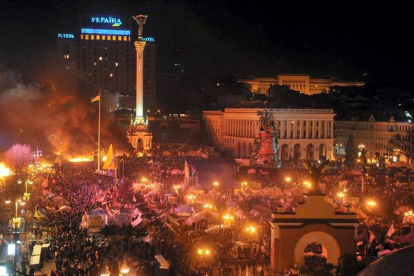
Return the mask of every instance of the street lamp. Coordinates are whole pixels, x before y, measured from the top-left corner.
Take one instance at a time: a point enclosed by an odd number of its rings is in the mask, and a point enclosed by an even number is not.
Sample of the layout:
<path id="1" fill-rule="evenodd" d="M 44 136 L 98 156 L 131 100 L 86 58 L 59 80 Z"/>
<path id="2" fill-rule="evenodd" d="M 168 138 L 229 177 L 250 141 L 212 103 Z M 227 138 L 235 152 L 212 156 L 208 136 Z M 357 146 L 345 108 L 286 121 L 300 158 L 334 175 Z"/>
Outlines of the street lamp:
<path id="1" fill-rule="evenodd" d="M 311 182 L 307 181 L 304 181 L 303 184 L 305 188 L 310 189 L 312 186 Z"/>
<path id="2" fill-rule="evenodd" d="M 225 214 L 224 216 L 223 214 L 224 226 L 225 227 L 227 228 L 230 227 L 233 220 L 234 220 L 234 216 L 233 216 L 229 214 Z"/>
<path id="3" fill-rule="evenodd" d="M 26 201 L 28 201 L 30 198 L 30 193 L 28 193 L 27 186 L 28 184 L 31 185 L 33 184 L 33 181 L 31 179 L 27 179 L 25 182 L 25 192 L 23 196 L 23 200 Z"/>
<path id="4" fill-rule="evenodd" d="M 246 181 L 245 181 L 241 182 L 241 184 L 242 191 L 243 193 L 248 186 L 248 182 Z"/>
<path id="5" fill-rule="evenodd" d="M 220 184 L 218 181 L 217 181 L 213 182 L 214 189 L 215 187 L 217 190 Z"/>
<path id="6" fill-rule="evenodd" d="M 192 194 L 191 194 L 187 196 L 187 200 L 188 198 L 191 202 L 192 205 L 193 203 L 194 205 L 195 201 L 196 196 Z"/>
<path id="7" fill-rule="evenodd" d="M 214 206 L 212 204 L 208 203 L 206 203 L 203 207 L 206 209 L 210 209 L 210 210 L 214 208 Z"/>
<path id="8" fill-rule="evenodd" d="M 255 226 L 251 225 L 247 227 L 246 227 L 245 231 L 250 234 L 255 234 L 257 230 Z"/>
<path id="9" fill-rule="evenodd" d="M 291 177 L 287 176 L 285 179 L 285 180 L 288 184 L 291 180 Z"/>

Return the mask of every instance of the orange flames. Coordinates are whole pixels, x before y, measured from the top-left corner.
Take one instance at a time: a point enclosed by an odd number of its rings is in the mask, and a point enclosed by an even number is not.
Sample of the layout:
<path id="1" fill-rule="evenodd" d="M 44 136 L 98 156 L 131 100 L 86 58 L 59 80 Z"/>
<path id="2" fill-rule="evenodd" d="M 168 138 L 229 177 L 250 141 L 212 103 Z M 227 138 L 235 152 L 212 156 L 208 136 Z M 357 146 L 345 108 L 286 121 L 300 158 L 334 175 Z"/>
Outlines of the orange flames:
<path id="1" fill-rule="evenodd" d="M 79 156 L 75 157 L 71 158 L 70 157 L 69 162 L 77 163 L 86 162 L 90 162 L 94 160 L 94 157 L 92 156 Z"/>

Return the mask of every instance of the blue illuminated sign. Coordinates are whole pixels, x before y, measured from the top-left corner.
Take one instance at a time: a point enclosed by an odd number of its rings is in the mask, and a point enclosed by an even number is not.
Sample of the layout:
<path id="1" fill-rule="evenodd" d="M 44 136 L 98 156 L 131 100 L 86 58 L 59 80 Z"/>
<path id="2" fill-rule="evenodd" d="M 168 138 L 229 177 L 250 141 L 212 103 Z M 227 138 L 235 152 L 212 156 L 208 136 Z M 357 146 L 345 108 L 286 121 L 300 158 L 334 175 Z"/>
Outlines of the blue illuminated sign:
<path id="1" fill-rule="evenodd" d="M 143 37 L 142 40 L 148 42 L 155 42 L 155 39 L 152 37 Z"/>
<path id="2" fill-rule="evenodd" d="M 72 34 L 64 33 L 58 33 L 58 38 L 70 39 L 74 39 L 76 37 Z"/>
<path id="3" fill-rule="evenodd" d="M 91 17 L 91 23 L 111 24 L 112 24 L 113 27 L 118 27 L 122 25 L 122 22 L 120 18 L 112 17 Z"/>
<path id="4" fill-rule="evenodd" d="M 89 34 L 108 35 L 119 35 L 130 36 L 130 31 L 128 30 L 114 30 L 102 29 L 98 29 L 82 28 L 81 31 L 82 34 Z"/>

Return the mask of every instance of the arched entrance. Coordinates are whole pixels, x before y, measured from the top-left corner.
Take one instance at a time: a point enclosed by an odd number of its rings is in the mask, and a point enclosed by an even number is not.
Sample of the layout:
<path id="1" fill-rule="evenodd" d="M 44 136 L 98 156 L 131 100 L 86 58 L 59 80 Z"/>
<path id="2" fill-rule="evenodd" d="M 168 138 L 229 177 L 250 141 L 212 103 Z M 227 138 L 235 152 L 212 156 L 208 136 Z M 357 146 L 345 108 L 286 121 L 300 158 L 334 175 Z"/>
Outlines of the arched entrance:
<path id="1" fill-rule="evenodd" d="M 319 150 L 319 160 L 323 161 L 326 160 L 327 153 L 326 150 L 326 146 L 323 142 L 321 145 L 320 143 Z"/>
<path id="2" fill-rule="evenodd" d="M 307 145 L 306 152 L 306 159 L 309 160 L 314 160 L 314 147 L 312 143 L 311 143 Z"/>
<path id="3" fill-rule="evenodd" d="M 300 144 L 296 144 L 294 147 L 294 154 L 293 159 L 295 160 L 293 160 L 295 164 L 298 164 L 300 162 L 301 158 L 301 146 Z"/>
<path id="4" fill-rule="evenodd" d="M 281 147 L 281 161 L 283 162 L 287 162 L 289 159 L 288 145 L 287 144 L 283 144 Z"/>
<path id="5" fill-rule="evenodd" d="M 138 142 L 137 145 L 137 149 L 139 150 L 143 150 L 144 149 L 143 145 L 143 141 L 140 137 L 137 142 Z"/>
<path id="6" fill-rule="evenodd" d="M 305 264 L 305 258 L 304 254 L 305 250 L 310 244 L 317 243 L 322 244 L 326 251 L 326 262 L 331 263 L 336 266 L 338 265 L 338 260 L 341 255 L 341 251 L 338 243 L 335 238 L 325 232 L 318 231 L 314 231 L 306 234 L 300 238 L 296 244 L 294 251 L 294 260 L 299 266 L 303 267 Z"/>

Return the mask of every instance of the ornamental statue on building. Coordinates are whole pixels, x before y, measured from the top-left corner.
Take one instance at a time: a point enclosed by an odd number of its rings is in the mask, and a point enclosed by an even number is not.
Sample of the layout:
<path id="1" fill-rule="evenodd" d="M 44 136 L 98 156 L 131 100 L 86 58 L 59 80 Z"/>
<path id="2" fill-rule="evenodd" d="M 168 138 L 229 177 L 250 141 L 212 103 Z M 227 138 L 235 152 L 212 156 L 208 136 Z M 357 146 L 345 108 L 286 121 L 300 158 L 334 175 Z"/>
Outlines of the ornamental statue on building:
<path id="1" fill-rule="evenodd" d="M 252 151 L 251 160 L 251 166 L 258 166 L 270 168 L 276 168 L 280 167 L 280 163 L 278 159 L 278 153 L 276 133 L 275 124 L 274 120 L 273 115 L 266 110 L 260 110 L 256 113 L 259 117 L 259 125 L 258 132 L 256 135 Z"/>

